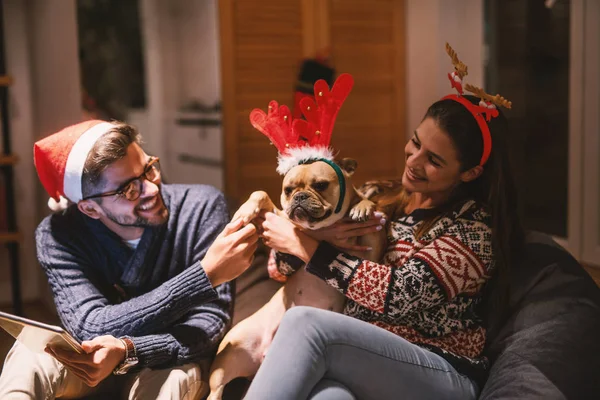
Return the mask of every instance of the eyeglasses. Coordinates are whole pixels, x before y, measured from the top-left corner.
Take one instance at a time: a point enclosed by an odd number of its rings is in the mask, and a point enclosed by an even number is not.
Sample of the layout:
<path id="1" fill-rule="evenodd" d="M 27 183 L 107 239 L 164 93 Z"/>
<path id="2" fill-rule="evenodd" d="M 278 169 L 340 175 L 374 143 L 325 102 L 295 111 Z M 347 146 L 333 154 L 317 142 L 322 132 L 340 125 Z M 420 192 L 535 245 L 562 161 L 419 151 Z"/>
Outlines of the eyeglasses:
<path id="1" fill-rule="evenodd" d="M 82 200 L 98 197 L 103 197 L 116 196 L 124 198 L 130 201 L 135 201 L 140 197 L 143 187 L 143 180 L 147 180 L 154 183 L 158 182 L 161 176 L 159 158 L 157 157 L 152 157 L 146 166 L 142 174 L 124 183 L 121 187 L 114 191 L 92 195 L 84 198 Z"/>

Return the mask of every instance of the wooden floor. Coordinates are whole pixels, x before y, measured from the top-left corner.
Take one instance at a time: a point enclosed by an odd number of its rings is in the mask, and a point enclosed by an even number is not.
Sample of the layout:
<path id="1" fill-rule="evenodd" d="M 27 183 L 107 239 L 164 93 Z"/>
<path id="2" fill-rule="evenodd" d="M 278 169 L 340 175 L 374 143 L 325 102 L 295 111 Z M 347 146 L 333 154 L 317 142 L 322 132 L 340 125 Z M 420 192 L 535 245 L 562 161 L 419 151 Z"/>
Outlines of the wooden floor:
<path id="1" fill-rule="evenodd" d="M 39 302 L 29 303 L 24 305 L 24 317 L 49 324 L 60 325 L 58 318 L 56 315 L 55 311 L 48 310 L 46 306 Z M 2 329 L 0 329 L 0 372 L 1 372 L 5 357 L 12 346 L 14 342 L 14 339 Z M 7 306 L 0 306 L 0 311 L 9 313 L 13 313 L 12 308 Z"/>

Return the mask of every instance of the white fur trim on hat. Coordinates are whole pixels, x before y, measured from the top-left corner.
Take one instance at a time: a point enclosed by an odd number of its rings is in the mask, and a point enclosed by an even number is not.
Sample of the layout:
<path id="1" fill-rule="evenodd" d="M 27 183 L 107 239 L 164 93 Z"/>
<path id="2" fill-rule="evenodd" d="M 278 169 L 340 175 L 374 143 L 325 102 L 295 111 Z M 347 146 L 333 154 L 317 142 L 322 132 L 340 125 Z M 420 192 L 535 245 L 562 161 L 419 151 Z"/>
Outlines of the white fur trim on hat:
<path id="1" fill-rule="evenodd" d="M 69 204 L 69 200 L 62 196 L 60 196 L 60 201 L 58 202 L 52 198 L 49 198 L 48 202 L 48 206 L 50 210 L 54 212 L 63 211 L 68 208 Z"/>
<path id="2" fill-rule="evenodd" d="M 81 180 L 85 162 L 89 153 L 98 139 L 117 126 L 107 122 L 102 122 L 92 127 L 86 131 L 77 139 L 70 152 L 67 161 L 64 176 L 64 186 L 63 188 L 65 196 L 70 200 L 75 203 L 79 202 L 83 198 L 82 191 L 82 184 Z"/>
<path id="3" fill-rule="evenodd" d="M 277 172 L 282 175 L 286 174 L 294 167 L 304 160 L 322 158 L 330 160 L 334 159 L 333 151 L 330 148 L 322 146 L 316 147 L 305 146 L 291 149 L 285 154 L 278 154 L 278 163 Z"/>

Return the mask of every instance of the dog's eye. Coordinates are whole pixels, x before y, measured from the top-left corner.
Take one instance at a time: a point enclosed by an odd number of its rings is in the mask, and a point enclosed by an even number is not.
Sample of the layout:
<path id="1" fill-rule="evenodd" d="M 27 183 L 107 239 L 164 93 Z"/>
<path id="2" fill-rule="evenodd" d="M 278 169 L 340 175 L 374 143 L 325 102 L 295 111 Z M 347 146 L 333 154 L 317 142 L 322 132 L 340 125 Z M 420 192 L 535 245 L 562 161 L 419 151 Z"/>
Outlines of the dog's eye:
<path id="1" fill-rule="evenodd" d="M 285 195 L 288 196 L 292 193 L 293 189 L 292 187 L 285 187 L 284 190 Z"/>
<path id="2" fill-rule="evenodd" d="M 317 182 L 312 185 L 312 186 L 314 189 L 320 192 L 325 190 L 328 188 L 329 184 L 329 182 Z"/>

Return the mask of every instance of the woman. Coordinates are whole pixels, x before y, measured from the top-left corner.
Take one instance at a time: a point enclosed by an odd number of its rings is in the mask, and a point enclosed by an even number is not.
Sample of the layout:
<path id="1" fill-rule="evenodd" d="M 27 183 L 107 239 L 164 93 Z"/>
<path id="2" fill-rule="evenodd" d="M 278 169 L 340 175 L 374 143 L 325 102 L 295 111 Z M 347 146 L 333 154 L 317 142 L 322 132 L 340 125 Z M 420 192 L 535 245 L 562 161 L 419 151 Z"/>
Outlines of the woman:
<path id="1" fill-rule="evenodd" d="M 394 209 L 388 231 L 389 246 L 381 265 L 342 253 L 343 240 L 320 241 L 301 231 L 290 222 L 271 213 L 267 214 L 263 226 L 265 243 L 277 251 L 294 255 L 304 262 L 308 271 L 323 279 L 348 297 L 344 315 L 305 307 L 293 307 L 284 317 L 269 351 L 248 392 L 246 399 L 308 399 L 476 398 L 489 363 L 482 353 L 485 343 L 485 329 L 478 309 L 486 283 L 494 276 L 494 303 L 501 308 L 506 299 L 508 268 L 522 246 L 523 234 L 517 215 L 516 192 L 510 172 L 506 147 L 506 121 L 502 113 L 485 123 L 492 140 L 491 153 L 485 155 L 490 143 L 474 111 L 480 99 L 464 96 L 475 108 L 455 99 L 443 99 L 433 104 L 405 148 L 406 165 L 402 178 L 402 191 L 390 203 Z"/>

